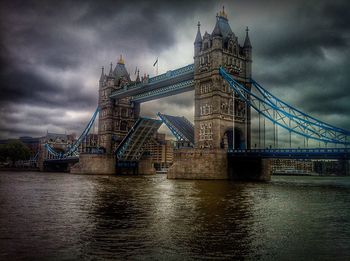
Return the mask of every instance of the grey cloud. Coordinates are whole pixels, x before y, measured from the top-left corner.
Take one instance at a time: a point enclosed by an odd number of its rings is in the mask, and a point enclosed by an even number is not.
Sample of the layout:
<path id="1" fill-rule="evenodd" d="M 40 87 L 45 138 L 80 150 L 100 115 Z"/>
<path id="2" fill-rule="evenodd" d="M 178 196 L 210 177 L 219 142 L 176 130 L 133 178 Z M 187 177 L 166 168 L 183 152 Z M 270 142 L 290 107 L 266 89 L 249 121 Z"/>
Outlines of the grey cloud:
<path id="1" fill-rule="evenodd" d="M 78 111 L 93 110 L 97 99 L 98 68 L 115 60 L 121 52 L 128 57 L 127 66 L 147 67 L 144 60 L 145 54 L 156 56 L 163 51 L 170 49 L 178 44 L 177 34 L 186 35 L 195 30 L 195 20 L 202 20 L 202 33 L 213 30 L 216 12 L 221 6 L 215 1 L 90 1 L 60 1 L 55 3 L 48 1 L 1 1 L 0 6 L 0 78 L 1 82 L 0 117 L 9 121 L 14 114 L 16 105 L 36 106 L 43 110 L 16 119 L 17 122 L 25 122 L 29 125 L 45 125 L 49 122 L 58 128 L 78 131 L 84 127 L 84 120 L 72 122 L 67 119 L 47 116 L 45 112 L 47 108 L 57 109 L 62 116 L 65 110 Z M 347 102 L 350 76 L 348 58 L 335 64 L 330 62 L 324 50 L 335 50 L 349 58 L 349 1 L 275 1 L 271 0 L 267 1 L 248 0 L 240 3 L 236 2 L 224 1 L 232 27 L 242 44 L 245 25 L 249 25 L 251 29 L 250 35 L 253 46 L 254 63 L 254 78 L 292 104 L 313 115 L 331 120 L 335 124 L 350 128 L 350 122 L 338 122 L 350 113 L 350 106 Z M 171 114 L 182 114 L 193 120 L 193 98 L 190 93 L 143 104 L 143 114 L 150 116 L 159 111 Z M 75 76 L 70 79 L 66 86 L 39 72 L 39 66 L 45 66 L 51 71 L 64 72 Z M 25 134 L 24 125 L 14 124 L 6 127 L 6 122 L 0 126 L 0 136 Z M 42 129 L 34 129 L 27 132 L 38 136 Z M 188 27 L 193 21 L 193 29 Z M 91 79 L 96 79 L 94 84 Z"/>

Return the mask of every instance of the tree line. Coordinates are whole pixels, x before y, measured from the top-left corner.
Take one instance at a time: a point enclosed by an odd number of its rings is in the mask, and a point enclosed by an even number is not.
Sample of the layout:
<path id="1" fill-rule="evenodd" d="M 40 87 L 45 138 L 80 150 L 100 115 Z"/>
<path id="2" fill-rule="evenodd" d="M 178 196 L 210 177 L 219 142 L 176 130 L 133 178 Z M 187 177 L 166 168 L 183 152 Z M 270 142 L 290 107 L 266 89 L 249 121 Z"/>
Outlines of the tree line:
<path id="1" fill-rule="evenodd" d="M 12 140 L 5 144 L 0 144 L 0 162 L 12 161 L 10 162 L 13 164 L 19 160 L 29 160 L 30 158 L 31 152 L 29 148 L 22 142 L 18 140 Z"/>

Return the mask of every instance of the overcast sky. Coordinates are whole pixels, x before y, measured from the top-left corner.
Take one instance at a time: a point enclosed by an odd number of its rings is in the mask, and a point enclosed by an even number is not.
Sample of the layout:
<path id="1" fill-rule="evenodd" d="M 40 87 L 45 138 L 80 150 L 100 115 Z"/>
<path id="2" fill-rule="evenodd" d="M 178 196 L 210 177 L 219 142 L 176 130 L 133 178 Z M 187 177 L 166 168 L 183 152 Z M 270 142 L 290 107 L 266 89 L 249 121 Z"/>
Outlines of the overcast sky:
<path id="1" fill-rule="evenodd" d="M 250 37 L 253 47 L 253 78 L 285 101 L 322 120 L 350 130 L 350 48 L 350 2 L 346 0 L 283 1 L 279 0 L 269 1 L 250 0 L 238 1 L 116 1 L 37 1 L 3 0 L 0 4 L 0 75 L 1 79 L 0 112 L 0 138 L 26 136 L 42 136 L 47 132 L 82 132 L 97 105 L 98 82 L 102 66 L 109 68 L 110 62 L 116 63 L 121 53 L 133 79 L 136 65 L 142 73 L 154 75 L 153 61 L 159 56 L 159 73 L 193 63 L 193 43 L 197 29 L 196 22 L 201 21 L 201 31 L 211 33 L 214 27 L 216 13 L 225 5 L 231 27 L 243 44 L 246 25 L 250 27 Z M 181 115 L 193 120 L 193 92 L 142 104 L 142 114 L 152 117 L 158 112 Z"/>

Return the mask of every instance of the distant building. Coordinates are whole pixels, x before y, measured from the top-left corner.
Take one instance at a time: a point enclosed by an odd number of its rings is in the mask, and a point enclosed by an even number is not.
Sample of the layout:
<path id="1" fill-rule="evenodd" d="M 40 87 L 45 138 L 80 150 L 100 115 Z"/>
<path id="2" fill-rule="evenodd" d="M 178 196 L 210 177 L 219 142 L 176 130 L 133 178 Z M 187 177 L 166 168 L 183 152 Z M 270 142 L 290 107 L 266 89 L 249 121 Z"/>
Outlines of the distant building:
<path id="1" fill-rule="evenodd" d="M 310 174 L 314 173 L 313 161 L 306 159 L 280 159 L 276 158 L 278 159 L 273 159 L 272 170 L 272 174 Z"/>
<path id="2" fill-rule="evenodd" d="M 44 147 L 45 144 L 47 144 L 57 152 L 62 152 L 62 153 L 66 150 L 69 145 L 73 144 L 76 139 L 76 138 L 75 134 L 65 134 L 51 133 L 47 132 L 46 136 L 41 137 L 40 140 L 40 149 L 43 150 L 42 156 L 45 158 L 53 158 L 53 154 L 52 156 Z"/>
<path id="3" fill-rule="evenodd" d="M 154 167 L 158 170 L 169 168 L 172 165 L 173 161 L 173 151 L 174 145 L 172 141 L 168 140 L 165 139 L 165 134 L 157 133 L 153 140 L 150 141 L 146 146 L 145 151 L 149 152 L 151 158 L 154 163 Z"/>
<path id="4" fill-rule="evenodd" d="M 91 153 L 95 152 L 98 147 L 98 134 L 94 134 L 93 133 L 86 135 L 86 136 L 81 143 L 79 147 L 79 152 L 82 153 Z"/>
<path id="5" fill-rule="evenodd" d="M 17 140 L 20 141 L 28 147 L 30 151 L 31 155 L 31 157 L 34 157 L 39 150 L 40 148 L 40 139 L 42 138 L 38 137 L 23 136 L 17 139 L 4 139 L 0 140 L 0 144 L 6 144 L 10 142 L 11 141 Z"/>

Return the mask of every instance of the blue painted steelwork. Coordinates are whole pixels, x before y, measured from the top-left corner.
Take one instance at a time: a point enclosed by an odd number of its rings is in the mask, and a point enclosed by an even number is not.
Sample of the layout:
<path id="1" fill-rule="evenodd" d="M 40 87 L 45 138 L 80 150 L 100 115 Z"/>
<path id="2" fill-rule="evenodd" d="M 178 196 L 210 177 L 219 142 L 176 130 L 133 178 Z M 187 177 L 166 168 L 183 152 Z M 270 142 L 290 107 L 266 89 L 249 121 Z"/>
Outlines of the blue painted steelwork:
<path id="1" fill-rule="evenodd" d="M 194 72 L 194 64 L 190 64 L 190 65 L 185 66 L 172 71 L 173 70 L 170 70 L 165 73 L 158 76 L 153 77 L 149 79 L 149 83 L 153 83 L 162 81 L 177 77 L 178 76 L 189 73 L 190 72 Z"/>
<path id="2" fill-rule="evenodd" d="M 122 88 L 113 92 L 110 96 L 110 98 L 115 99 L 121 99 L 121 98 L 137 96 L 138 95 L 167 87 L 171 85 L 175 85 L 180 88 L 185 88 L 181 83 L 186 81 L 193 80 L 194 76 L 194 64 L 189 65 L 185 66 L 175 70 L 167 72 L 158 76 L 153 77 L 140 83 L 134 84 L 126 85 Z M 174 94 L 175 88 L 171 88 L 169 89 L 164 89 L 163 95 L 170 95 Z M 153 99 L 159 97 L 157 96 L 153 96 Z M 153 92 L 149 94 L 154 94 Z M 184 91 L 184 89 L 181 90 Z"/>
<path id="3" fill-rule="evenodd" d="M 47 142 L 44 146 L 49 153 L 50 154 L 56 158 L 60 158 L 61 154 L 61 153 L 56 152 Z"/>
<path id="4" fill-rule="evenodd" d="M 77 162 L 79 161 L 79 157 L 77 156 L 70 156 L 72 157 L 59 158 L 49 159 L 45 159 L 45 162 L 52 162 L 50 163 L 58 162 L 62 163 L 63 162 Z"/>
<path id="5" fill-rule="evenodd" d="M 344 148 L 318 148 L 306 149 L 255 149 L 239 150 L 235 150 L 229 149 L 228 152 L 229 156 L 238 157 L 249 157 L 270 158 L 280 158 L 303 159 L 350 159 L 350 149 Z"/>
<path id="6" fill-rule="evenodd" d="M 84 130 L 80 136 L 73 144 L 65 154 L 66 155 L 72 155 L 73 152 L 77 151 L 77 150 L 79 147 L 84 138 L 86 137 L 94 123 L 95 119 L 96 119 L 98 114 L 100 110 L 99 107 L 97 107 L 94 113 L 87 126 Z"/>
<path id="7" fill-rule="evenodd" d="M 39 155 L 39 150 L 31 160 L 36 161 L 37 160 Z"/>
<path id="8" fill-rule="evenodd" d="M 159 111 L 157 114 L 165 125 L 166 125 L 178 141 L 185 141 L 190 142 L 193 147 L 194 144 L 194 128 L 193 124 L 184 117 L 173 116 L 162 114 Z"/>
<path id="9" fill-rule="evenodd" d="M 333 125 L 326 124 L 299 111 L 281 101 L 260 86 L 253 82 L 252 90 L 249 90 L 243 85 L 234 79 L 230 74 L 226 72 L 221 66 L 219 71 L 222 77 L 228 82 L 230 86 L 239 97 L 260 114 L 267 118 L 273 123 L 289 131 L 297 134 L 306 138 L 327 143 L 339 144 L 346 146 L 350 144 L 347 140 L 347 138 L 350 134 L 350 132 L 331 126 Z"/>
<path id="10" fill-rule="evenodd" d="M 48 152 L 56 158 L 64 158 L 78 156 L 78 152 L 77 151 L 80 145 L 88 134 L 96 119 L 100 109 L 97 107 L 92 117 L 88 123 L 86 127 L 82 133 L 76 141 L 70 146 L 68 148 L 65 152 L 61 153 L 57 152 L 47 143 L 45 144 L 45 148 L 46 148 Z"/>
<path id="11" fill-rule="evenodd" d="M 144 118 L 139 118 L 118 146 L 115 152 L 118 160 L 125 161 L 138 161 L 142 157 L 144 150 L 144 146 L 154 135 L 161 125 L 163 123 L 159 120 Z"/>
<path id="12" fill-rule="evenodd" d="M 303 121 L 307 124 L 311 125 L 315 125 L 332 131 L 336 131 L 349 136 L 350 135 L 350 131 L 345 130 L 331 125 L 327 123 L 321 121 L 309 115 L 308 115 L 292 106 L 281 100 L 272 94 L 255 81 L 252 78 L 251 82 L 256 89 L 260 92 L 265 99 L 273 105 L 278 106 L 276 107 L 281 108 L 285 111 L 287 109 L 288 109 L 288 113 L 286 113 L 292 117 L 295 117 Z"/>
<path id="13" fill-rule="evenodd" d="M 194 89 L 194 80 L 187 80 L 189 81 L 185 81 L 175 84 L 161 88 L 146 92 L 133 96 L 132 97 L 131 101 L 140 102 L 144 102 L 164 97 L 165 96 L 169 96 L 177 94 L 182 92 L 189 91 Z"/>

